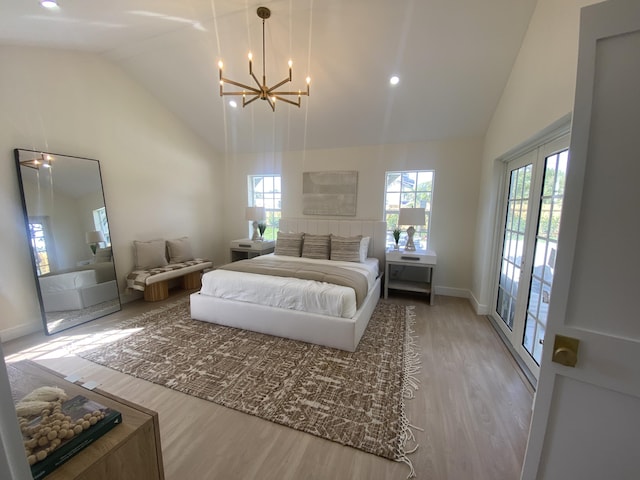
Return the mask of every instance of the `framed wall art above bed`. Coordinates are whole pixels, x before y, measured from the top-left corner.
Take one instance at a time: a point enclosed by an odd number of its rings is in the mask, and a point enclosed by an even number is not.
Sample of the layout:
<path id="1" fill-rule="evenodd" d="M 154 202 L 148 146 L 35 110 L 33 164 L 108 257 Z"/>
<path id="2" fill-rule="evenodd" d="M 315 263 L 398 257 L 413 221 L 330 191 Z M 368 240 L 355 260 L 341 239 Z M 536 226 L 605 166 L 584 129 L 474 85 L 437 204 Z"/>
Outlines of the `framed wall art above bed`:
<path id="1" fill-rule="evenodd" d="M 358 171 L 323 171 L 321 172 L 303 172 L 303 215 L 356 216 Z"/>

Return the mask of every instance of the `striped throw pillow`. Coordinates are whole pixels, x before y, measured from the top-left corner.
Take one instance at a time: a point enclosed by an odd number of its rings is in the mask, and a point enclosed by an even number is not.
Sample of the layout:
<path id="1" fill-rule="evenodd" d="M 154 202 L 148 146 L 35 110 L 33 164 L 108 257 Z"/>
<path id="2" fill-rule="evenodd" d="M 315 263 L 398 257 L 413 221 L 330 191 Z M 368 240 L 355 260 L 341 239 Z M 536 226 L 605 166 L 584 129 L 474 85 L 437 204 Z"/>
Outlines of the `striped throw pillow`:
<path id="1" fill-rule="evenodd" d="M 331 248 L 330 259 L 333 260 L 339 261 L 360 262 L 360 245 L 362 236 L 347 237 L 343 237 L 332 235 L 331 238 Z"/>
<path id="2" fill-rule="evenodd" d="M 277 236 L 277 240 L 274 254 L 277 255 L 300 257 L 301 253 L 303 238 L 304 233 L 285 233 L 278 231 Z"/>
<path id="3" fill-rule="evenodd" d="M 330 257 L 331 235 L 315 235 L 305 234 L 304 236 L 302 250 L 302 257 L 314 259 L 323 259 L 328 260 Z"/>

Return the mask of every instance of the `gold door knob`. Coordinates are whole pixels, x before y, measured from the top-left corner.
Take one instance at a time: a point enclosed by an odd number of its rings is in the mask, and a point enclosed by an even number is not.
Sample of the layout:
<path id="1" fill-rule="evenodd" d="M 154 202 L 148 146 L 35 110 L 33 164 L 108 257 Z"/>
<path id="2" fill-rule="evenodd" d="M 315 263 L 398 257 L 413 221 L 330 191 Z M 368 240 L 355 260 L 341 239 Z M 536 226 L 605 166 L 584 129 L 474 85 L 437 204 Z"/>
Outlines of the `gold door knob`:
<path id="1" fill-rule="evenodd" d="M 554 348 L 552 357 L 552 361 L 569 367 L 576 367 L 578 356 L 577 358 L 579 344 L 579 340 L 574 338 L 556 335 L 554 343 Z"/>

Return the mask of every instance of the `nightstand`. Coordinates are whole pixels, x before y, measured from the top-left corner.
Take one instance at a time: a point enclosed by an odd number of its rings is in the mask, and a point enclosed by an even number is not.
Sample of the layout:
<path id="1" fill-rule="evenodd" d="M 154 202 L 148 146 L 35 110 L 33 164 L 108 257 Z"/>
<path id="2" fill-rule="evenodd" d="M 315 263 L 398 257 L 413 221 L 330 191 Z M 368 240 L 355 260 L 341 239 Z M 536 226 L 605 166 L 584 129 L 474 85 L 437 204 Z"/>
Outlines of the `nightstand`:
<path id="1" fill-rule="evenodd" d="M 435 252 L 431 250 L 404 251 L 394 250 L 388 250 L 385 255 L 385 275 L 384 298 L 388 298 L 388 290 L 391 289 L 422 293 L 426 293 L 429 297 L 430 304 L 434 305 L 435 295 L 433 288 L 433 284 L 434 272 L 437 260 L 437 256 Z"/>
<path id="2" fill-rule="evenodd" d="M 230 247 L 231 261 L 234 262 L 240 260 L 252 258 L 274 252 L 275 248 L 275 241 L 253 241 L 249 239 L 231 240 Z"/>

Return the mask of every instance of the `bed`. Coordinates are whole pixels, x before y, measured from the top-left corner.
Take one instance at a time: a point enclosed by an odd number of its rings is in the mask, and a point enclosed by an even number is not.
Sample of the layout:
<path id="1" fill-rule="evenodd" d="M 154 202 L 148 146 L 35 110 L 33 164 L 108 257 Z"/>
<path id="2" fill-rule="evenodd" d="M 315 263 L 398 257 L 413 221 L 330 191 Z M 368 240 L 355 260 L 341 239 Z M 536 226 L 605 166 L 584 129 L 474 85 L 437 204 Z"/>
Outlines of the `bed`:
<path id="1" fill-rule="evenodd" d="M 300 232 L 317 236 L 330 234 L 352 238 L 356 236 L 370 237 L 364 262 L 352 262 L 298 258 L 294 256 L 270 255 L 232 264 L 230 270 L 217 269 L 203 275 L 202 289 L 190 297 L 191 318 L 195 319 L 313 343 L 349 351 L 355 351 L 379 299 L 386 241 L 386 222 L 361 220 L 347 221 L 297 219 L 280 219 L 280 232 Z M 264 274 L 240 272 L 235 271 L 235 264 L 249 262 L 264 264 L 255 268 L 272 268 L 274 261 L 282 260 L 302 265 L 301 269 L 306 270 L 307 264 L 329 264 L 326 275 L 340 277 L 344 275 L 334 267 L 350 267 L 352 271 L 364 272 L 366 287 L 360 285 L 356 290 L 346 284 L 335 285 L 308 279 L 297 279 L 286 277 L 268 277 Z"/>
<path id="2" fill-rule="evenodd" d="M 45 313 L 51 312 L 83 309 L 118 297 L 118 291 L 113 262 L 109 261 L 77 267 L 73 269 L 60 270 L 49 274 L 39 276 L 40 289 Z"/>

